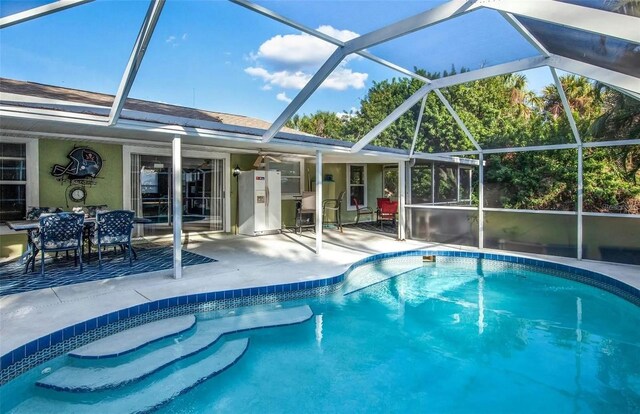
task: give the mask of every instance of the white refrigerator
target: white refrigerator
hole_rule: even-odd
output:
[[[243,172],[239,175],[238,182],[238,201],[239,233],[246,235],[260,235],[280,232],[281,228],[281,171],[254,170]]]

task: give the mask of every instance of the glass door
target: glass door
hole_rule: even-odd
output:
[[[183,158],[182,188],[183,210],[183,229],[187,231],[222,231],[224,227],[224,159]],[[171,157],[150,155],[132,154],[132,206],[137,215],[151,220],[152,224],[144,227],[154,234],[162,234],[171,232],[172,220],[172,196],[173,192],[172,179],[172,162]]]

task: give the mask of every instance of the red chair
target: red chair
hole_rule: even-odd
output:
[[[359,206],[357,198],[353,197],[352,198],[352,204],[355,205],[356,209],[357,216],[356,219],[355,224],[358,224],[361,215],[368,215],[370,216],[370,220],[373,220],[373,213],[374,213],[372,209],[368,207],[361,207]]]
[[[395,224],[396,216],[398,209],[398,201],[392,201],[387,198],[377,198],[377,219],[382,228],[383,221],[392,221],[393,224]]]

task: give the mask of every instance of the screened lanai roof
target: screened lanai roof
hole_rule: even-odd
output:
[[[163,0],[111,2],[103,0],[25,1],[2,1],[0,23],[2,43],[0,77],[114,95],[109,111],[64,121],[113,128],[128,128],[123,111],[128,98],[206,109],[210,113],[231,113],[251,119],[265,118],[271,122],[254,126],[262,132],[254,141],[267,145],[294,115],[325,110],[348,115],[372,85],[391,78],[414,78],[424,85],[353,144],[346,145],[350,154],[358,153],[409,110],[418,106],[426,95],[435,94],[465,138],[477,152],[483,150],[482,137],[475,137],[443,93],[449,87],[503,74],[530,71],[532,80],[541,73],[555,83],[573,131],[571,146],[582,143],[557,74],[568,72],[596,80],[638,100],[640,93],[640,0],[480,0],[420,1],[259,1],[199,2]],[[414,72],[416,67],[434,73],[453,67],[468,70],[432,80]],[[2,119],[25,117],[37,108],[27,107],[8,109],[2,102]],[[180,131],[158,128],[157,132],[202,135],[203,130]]]

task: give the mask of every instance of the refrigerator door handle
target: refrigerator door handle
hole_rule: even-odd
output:
[[[269,203],[269,188],[267,185],[265,188],[265,203],[268,207]]]

